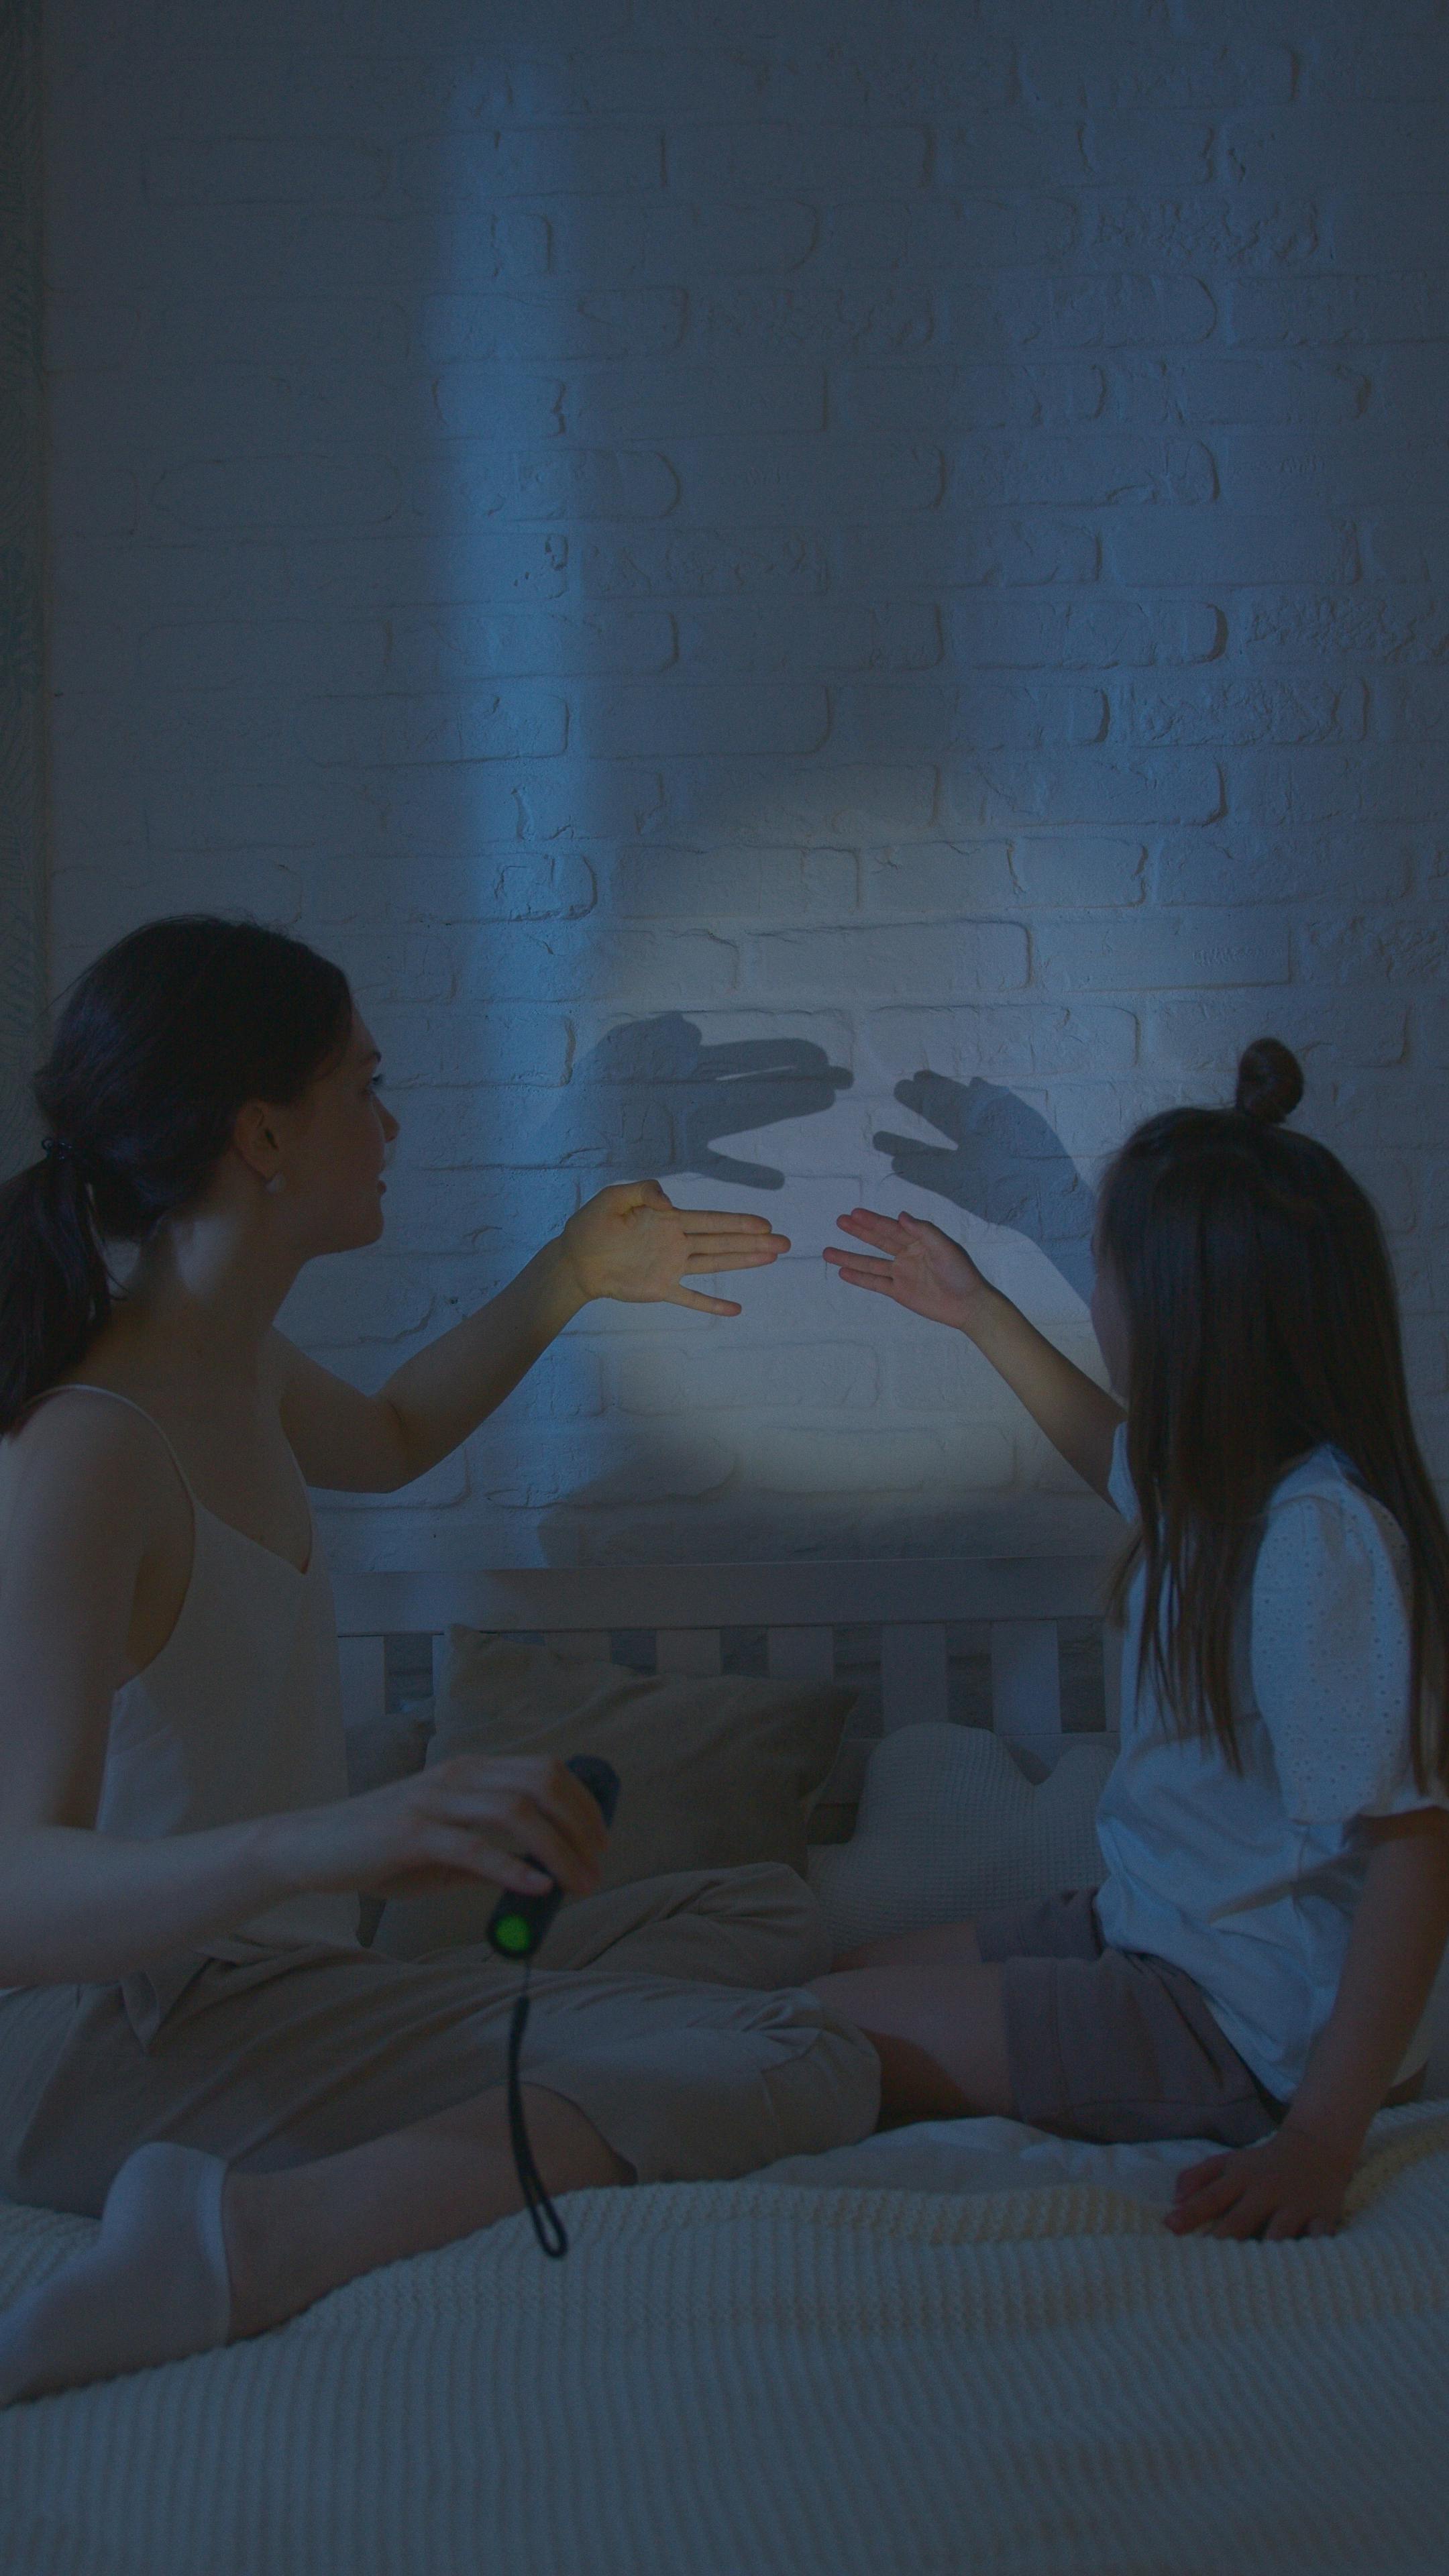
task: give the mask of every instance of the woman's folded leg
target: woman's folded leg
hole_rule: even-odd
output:
[[[135,2148],[157,2138],[197,2147],[245,2171],[276,2170],[334,2155],[500,2087],[519,1972],[487,1952],[466,1951],[423,1962],[392,1962],[365,1951],[316,1948],[247,1963],[206,1962],[153,2034],[137,2034],[118,1986],[43,1990],[0,2000],[0,2190],[15,2199],[96,2217],[119,2166]],[[848,2142],[868,2131],[875,2116],[879,2066],[869,2043],[799,1986],[772,1991],[618,1968],[612,1955],[598,1967],[535,1969],[523,2072],[573,2102],[640,2179],[703,2179],[742,2173],[775,2157]]]
[[[14,2198],[105,2217],[96,2245],[0,2319],[0,2399],[139,2367],[273,2324],[359,2272],[470,2233],[519,2208],[501,2081],[518,1972],[467,1953],[445,1964],[380,1961],[367,1953],[310,1951],[242,1967],[209,1961],[156,2031],[143,2041],[127,2018],[119,1988],[67,1989],[38,2009],[0,2003],[0,2185]],[[536,1972],[523,2069],[535,2154],[551,2192],[616,2182],[732,2178],[782,2157],[855,2141],[875,2124],[880,2064],[868,2040],[799,1988],[769,1992],[598,1968]],[[177,2290],[170,2304],[141,2295],[146,2280],[165,2277]]]
[[[676,1872],[634,1882],[564,1905],[549,1934],[545,1956],[549,1969],[607,1968],[762,1990],[808,1984],[829,1967],[831,1945],[818,1901],[805,1879],[787,1865],[763,1863],[711,1870]]]

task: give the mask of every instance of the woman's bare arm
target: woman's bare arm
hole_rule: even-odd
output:
[[[894,1221],[859,1207],[839,1220],[841,1229],[871,1247],[872,1258],[831,1245],[823,1255],[847,1284],[885,1295],[908,1310],[964,1333],[993,1365],[1067,1462],[1100,1494],[1106,1495],[1115,1435],[1124,1413],[1116,1401],[1055,1347],[1008,1298],[992,1287],[964,1249],[934,1224],[904,1215]]]
[[[260,1823],[136,1842],[73,1827],[38,1825],[0,1829],[0,1985],[109,1982],[224,1933],[293,1891],[268,1861],[266,1828]]]
[[[354,1800],[151,1840],[124,1839],[95,1831],[112,1696],[131,1669],[137,1598],[146,1594],[177,1487],[153,1434],[116,1406],[50,1404],[6,1445],[0,1575],[0,1985],[109,1981],[231,1929],[280,1900],[309,1890],[406,1894],[491,1879],[528,1893],[543,1884],[520,1856],[532,1852],[574,1893],[596,1887],[603,1826],[596,1802],[561,1764],[465,1756]]]
[[[390,1492],[411,1481],[456,1448],[495,1410],[574,1315],[593,1298],[681,1304],[708,1314],[736,1316],[739,1303],[701,1292],[696,1283],[702,1276],[772,1263],[790,1245],[759,1215],[676,1209],[656,1181],[614,1187],[597,1194],[497,1297],[404,1364],[373,1397],[352,1388],[277,1336],[282,1424],[308,1483],[335,1489]]]
[[[550,1874],[579,1896],[596,1892],[605,1834],[598,1805],[564,1765],[539,1758],[461,1756],[373,1792],[330,1805],[138,1842],[75,1827],[41,1824],[0,1829],[0,1985],[110,1981],[223,1934],[280,1900],[311,1890],[409,1897],[490,1881],[526,1894],[542,1892]],[[543,1873],[524,1854],[547,1864]]]

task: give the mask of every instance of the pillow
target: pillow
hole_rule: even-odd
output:
[[[345,1727],[344,1736],[349,1795],[361,1795],[422,1770],[434,1722],[433,1702],[425,1701],[407,1709],[356,1720]]]
[[[565,1757],[585,1750],[611,1761],[621,1777],[621,1795],[604,1865],[603,1886],[609,1888],[669,1872],[775,1861],[805,1873],[807,1808],[829,1774],[855,1694],[849,1688],[730,1678],[641,1675],[607,1663],[571,1661],[549,1650],[454,1627],[427,1758],[432,1765],[463,1751]],[[499,1891],[481,1880],[476,1887],[388,1902],[373,1946],[402,1959],[482,1939]]]
[[[1095,1828],[1096,1804],[1115,1757],[1108,1746],[1092,1743],[1069,1744],[1043,1782],[1030,1782],[1006,1744],[987,1730],[951,1724],[920,1724],[897,1729],[879,1740],[868,1765],[855,1835],[847,1844],[821,1847],[811,1854],[810,1871],[837,1952],[892,1931],[920,1929],[1073,1887],[1099,1884],[1105,1875]]]

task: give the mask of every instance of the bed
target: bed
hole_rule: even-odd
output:
[[[1189,2147],[1076,2147],[998,2119],[934,2124],[776,2166],[746,2182],[576,2195],[569,2262],[544,2264],[523,2218],[350,2285],[274,2334],[211,2356],[12,2410],[0,2419],[0,2561],[14,2576],[509,2576],[1045,2576],[1440,2570],[1449,2503],[1441,2398],[1449,2362],[1449,2102],[1436,2049],[1428,2100],[1376,2122],[1339,2238],[1270,2247],[1174,2241],[1159,2218]],[[1064,1778],[1091,1738],[1106,1759],[1116,1709],[1096,1611],[1100,1569],[1079,1560],[344,1574],[337,1584],[349,1718],[358,1725],[426,1679],[433,1641],[453,1622],[544,1638],[569,1655],[651,1654],[661,1670],[710,1674],[750,1656],[774,1676],[818,1680],[852,1657],[866,1675],[866,1729],[849,1738],[819,1805],[818,1883],[840,1877],[861,1776],[889,1766],[893,1737],[987,1720],[1025,1779]],[[88,2222],[0,2206],[0,2298],[27,2286],[86,2236]]]

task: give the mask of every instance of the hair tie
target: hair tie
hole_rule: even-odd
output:
[[[41,1144],[42,1155],[47,1163],[71,1170],[82,1184],[88,1185],[92,1177],[91,1168],[86,1158],[69,1139],[51,1135],[43,1138]]]

